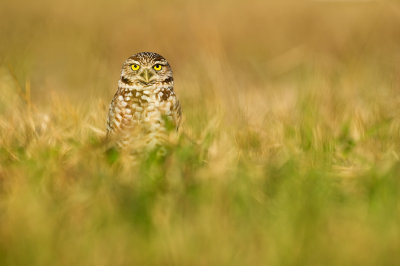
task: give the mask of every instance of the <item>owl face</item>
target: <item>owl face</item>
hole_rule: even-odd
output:
[[[160,55],[156,53],[148,52],[141,52],[130,57],[125,61],[122,67],[121,77],[121,81],[127,85],[131,85],[147,87],[155,84],[166,83],[172,83],[173,79],[172,74],[172,70],[166,59]]]

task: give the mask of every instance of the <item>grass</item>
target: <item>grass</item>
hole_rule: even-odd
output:
[[[400,261],[400,171],[399,22],[400,5],[393,1],[332,2],[314,1],[252,1],[248,2],[226,1],[115,2],[67,1],[16,2],[5,0],[0,9],[0,199],[0,265],[398,265]],[[107,108],[115,89],[121,63],[131,54],[143,50],[157,51],[169,60],[175,72],[176,92],[182,103],[184,116],[182,132],[178,142],[170,145],[165,156],[158,156],[156,151],[145,153],[135,165],[117,151],[103,146]]]

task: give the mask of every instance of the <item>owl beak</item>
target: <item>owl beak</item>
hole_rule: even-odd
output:
[[[148,69],[144,69],[140,75],[144,80],[147,83],[149,83],[150,80],[153,75],[153,73],[151,73]]]

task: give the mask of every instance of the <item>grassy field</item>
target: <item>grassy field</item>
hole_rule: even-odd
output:
[[[0,265],[327,265],[400,265],[400,4],[396,1],[208,1],[150,1],[1,0],[0,9]],[[183,132],[178,142],[170,145],[166,156],[161,157],[152,152],[144,155],[135,165],[116,151],[102,146],[108,105],[116,89],[122,62],[129,56],[140,51],[155,51],[166,57],[173,66],[176,92],[181,101],[184,115]]]

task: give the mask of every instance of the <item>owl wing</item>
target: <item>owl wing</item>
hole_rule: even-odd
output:
[[[107,120],[107,138],[109,138],[112,134],[115,128],[115,123],[116,117],[115,110],[116,100],[118,96],[116,92],[110,104],[109,109]]]

